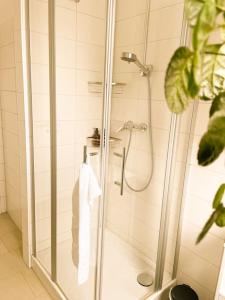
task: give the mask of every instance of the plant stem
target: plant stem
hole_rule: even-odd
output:
[[[205,52],[204,53],[204,54],[217,55],[221,56],[225,56],[225,54],[221,53],[216,53],[207,51]]]

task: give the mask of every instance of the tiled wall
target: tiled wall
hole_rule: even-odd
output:
[[[195,245],[196,239],[201,230],[212,211],[212,201],[215,193],[220,184],[224,182],[224,178],[225,172],[224,168],[225,162],[224,152],[215,163],[207,167],[202,167],[198,166],[196,157],[199,143],[202,134],[206,131],[209,113],[210,104],[201,101],[198,108],[196,123],[194,131],[193,143],[191,150],[190,175],[189,174],[184,215],[184,221],[183,226],[178,278],[180,282],[185,282],[193,286],[199,294],[201,300],[213,300],[218,277],[225,236],[225,230],[214,226],[206,237],[199,245]]]
[[[169,58],[180,42],[181,29],[183,14],[183,6],[182,1],[151,1],[150,10],[150,18],[148,26],[148,33],[146,63],[153,65],[153,71],[151,75],[151,86],[152,120],[154,167],[153,176],[150,186],[146,191],[139,193],[132,192],[126,188],[123,196],[119,196],[119,188],[112,183],[120,179],[121,161],[112,155],[111,160],[112,172],[111,176],[108,212],[108,227],[137,249],[155,265],[157,253],[159,227],[167,153],[171,115],[165,103],[163,84],[165,72]],[[146,78],[141,77],[136,66],[120,60],[121,53],[126,50],[136,53],[142,63],[145,55],[144,43],[146,36],[146,23],[147,1],[118,1],[117,6],[116,39],[115,50],[114,81],[126,83],[123,94],[118,95],[114,94],[112,104],[112,135],[125,121],[132,120],[137,123],[144,122],[148,123],[148,103],[147,82]],[[127,165],[127,177],[133,186],[140,187],[146,182],[150,167],[149,133],[135,132]],[[123,132],[116,135],[122,138],[125,145],[129,133]],[[174,249],[174,243],[170,250]]]
[[[4,150],[5,174],[6,197],[7,195],[6,207],[7,211],[20,230],[22,227],[21,200],[25,192],[25,173],[24,166],[25,162],[24,157],[24,144],[23,115],[23,93],[22,82],[21,59],[20,44],[19,5],[19,1],[1,1],[1,7],[0,11],[5,13],[0,15],[0,84],[1,102],[2,124],[2,130]]]

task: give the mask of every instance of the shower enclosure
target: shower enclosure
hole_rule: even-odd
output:
[[[26,7],[28,66],[30,70],[30,111],[32,119],[33,187],[32,209],[33,253],[32,259],[35,270],[44,275],[57,294],[63,299],[76,300],[151,299],[151,295],[171,284],[176,277],[179,243],[179,229],[181,198],[182,193],[186,143],[189,125],[188,118],[179,121],[167,108],[164,100],[163,89],[164,74],[170,55],[179,44],[185,42],[185,25],[183,19],[183,4],[179,1],[174,1],[166,6],[165,1],[135,0],[79,0],[26,0]],[[77,270],[72,261],[72,235],[71,231],[72,215],[72,195],[84,154],[87,149],[87,161],[92,167],[101,184],[102,194],[94,203],[91,213],[91,252],[89,281],[82,285],[77,284]],[[100,140],[93,144],[93,128],[99,128]]]

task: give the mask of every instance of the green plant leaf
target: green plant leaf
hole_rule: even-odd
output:
[[[192,27],[196,25],[198,17],[199,14],[204,4],[204,2],[199,0],[186,0],[185,3],[185,10],[186,16],[190,26]]]
[[[223,11],[225,11],[225,0],[216,0],[216,4],[217,8]]]
[[[210,44],[212,45],[207,45],[204,49],[204,58],[202,68],[202,76],[201,91],[200,95],[201,99],[206,100],[211,100],[215,97],[214,86],[214,77],[215,67],[217,66],[216,62],[218,58],[217,54],[221,47],[221,44]]]
[[[217,209],[222,202],[225,190],[225,184],[221,184],[221,185],[217,191],[215,197],[214,196],[213,207],[215,209]]]
[[[212,117],[214,113],[215,113],[219,111],[224,111],[225,113],[225,92],[220,93],[218,96],[217,95],[214,99],[211,106],[209,115],[211,116],[209,117]]]
[[[219,211],[219,213],[215,221],[216,225],[220,227],[225,227],[225,207],[220,207],[218,211]]]
[[[202,69],[202,60],[203,58],[201,53],[199,52],[194,52],[191,69],[189,79],[188,91],[191,97],[194,98],[198,95],[201,85]]]
[[[219,211],[215,210],[211,215],[210,217],[203,228],[197,239],[196,244],[197,244],[203,239],[210,229],[218,217],[219,215]]]
[[[199,165],[206,166],[208,165],[217,159],[224,149],[225,147],[225,112],[217,111],[219,112],[214,113],[209,122],[208,129],[208,130],[203,136],[200,142],[198,153],[198,157],[197,155]]]
[[[168,106],[172,112],[181,113],[188,105],[190,100],[190,96],[188,92],[189,86],[189,81],[190,71],[192,64],[192,53],[189,48],[185,47],[179,47],[175,52],[171,59],[166,72],[165,83],[165,94]]]
[[[196,24],[193,28],[192,39],[192,45],[194,50],[193,67],[193,77],[195,84],[195,86],[200,86],[200,85],[202,81],[202,68],[204,56],[202,53],[210,34],[213,30],[215,26],[215,24],[217,13],[216,4],[215,0],[208,0],[206,1],[205,1],[198,15]]]
[[[225,90],[225,71],[224,73],[225,67],[225,44],[223,44],[220,48],[218,52],[214,67],[213,78],[213,91],[215,94],[219,94],[221,92]]]
[[[202,50],[205,45],[205,44],[209,37],[209,35],[214,28],[215,26],[216,17],[217,15],[216,4],[215,0],[208,0],[204,2],[204,3],[199,14],[198,15],[197,21],[195,27],[193,28],[192,41],[194,51],[198,51]]]

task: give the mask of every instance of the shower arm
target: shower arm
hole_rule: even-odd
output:
[[[148,65],[143,65],[137,58],[136,61],[133,62],[138,66],[142,73],[142,76],[146,76],[150,75],[151,69],[152,71],[152,67],[151,65],[147,66]]]

